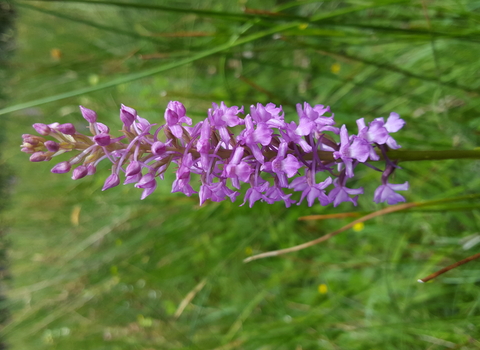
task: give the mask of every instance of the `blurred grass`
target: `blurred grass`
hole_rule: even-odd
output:
[[[148,200],[139,201],[140,192],[129,185],[102,192],[103,174],[76,182],[49,172],[50,164],[32,164],[18,150],[21,133],[30,133],[33,122],[73,122],[80,128],[84,123],[77,108],[79,104],[95,110],[106,124],[120,126],[117,113],[120,103],[136,108],[141,116],[160,123],[169,100],[182,100],[193,119],[203,118],[212,101],[247,106],[258,102],[282,104],[289,118],[295,119],[295,102],[330,104],[338,122],[353,127],[356,118],[373,119],[395,111],[407,120],[407,127],[395,139],[409,149],[470,149],[477,146],[480,133],[478,3],[473,1],[223,1],[136,1],[120,3],[82,2],[17,1],[17,47],[6,91],[11,112],[3,120],[8,131],[3,156],[16,171],[12,203],[3,219],[10,225],[12,280],[8,296],[13,319],[3,330],[12,348],[29,349],[470,349],[480,348],[479,311],[480,264],[475,261],[428,284],[418,285],[416,280],[479,249],[473,242],[479,237],[479,210],[470,202],[438,212],[411,212],[382,217],[366,223],[361,232],[348,231],[323,244],[291,255],[243,264],[242,259],[252,254],[302,243],[345,225],[351,218],[300,223],[298,216],[353,211],[349,204],[334,208],[256,204],[252,209],[229,203],[210,203],[199,209],[198,199],[170,193],[171,175]],[[394,181],[410,181],[409,201],[432,200],[479,192],[479,161],[450,161],[403,164]],[[370,201],[380,176],[367,170],[353,185],[366,187],[358,211],[368,211],[382,208]],[[175,316],[178,307],[191,291],[196,292],[179,318]]]

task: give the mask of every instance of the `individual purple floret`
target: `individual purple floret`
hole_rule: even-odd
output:
[[[389,164],[386,168],[382,175],[382,185],[377,188],[374,195],[374,201],[377,203],[386,202],[390,205],[396,204],[400,202],[406,202],[405,198],[401,195],[394,191],[403,191],[408,190],[409,186],[408,182],[401,184],[392,184],[388,182],[389,176],[394,172],[395,168],[395,164]]]
[[[99,122],[95,111],[80,106],[81,114],[89,124],[90,136],[82,134],[71,123],[33,124],[34,129],[42,136],[24,134],[21,150],[29,155],[32,162],[48,161],[62,153],[75,152],[72,157],[59,163],[52,168],[53,173],[66,173],[73,169],[72,179],[77,180],[96,173],[98,163],[104,160],[111,162],[111,174],[106,178],[102,191],[118,186],[124,173],[123,184],[132,184],[143,190],[141,200],[152,194],[169,167],[174,166],[176,177],[172,185],[172,192],[181,192],[188,196],[198,192],[201,205],[209,200],[217,202],[229,199],[233,202],[240,194],[242,184],[249,185],[242,200],[251,207],[258,201],[270,203],[281,201],[288,207],[294,203],[301,204],[305,198],[309,207],[318,201],[323,206],[331,204],[336,206],[343,202],[357,203],[358,195],[364,193],[362,188],[351,188],[347,183],[354,175],[354,169],[361,164],[379,160],[381,154],[387,163],[382,176],[382,184],[375,192],[374,201],[393,204],[406,200],[394,191],[407,190],[408,184],[392,184],[387,181],[398,166],[386,157],[388,148],[400,148],[390,134],[398,131],[406,123],[395,113],[391,113],[387,120],[378,117],[367,125],[363,118],[357,120],[358,135],[350,135],[345,125],[337,127],[329,107],[321,105],[312,106],[307,103],[297,105],[298,122],[285,122],[283,108],[272,103],[252,105],[248,114],[244,116],[244,108],[213,103],[204,120],[193,125],[183,104],[172,100],[165,109],[163,125],[158,125],[140,117],[135,109],[120,105],[121,136],[112,135],[108,126]],[[379,170],[376,166],[366,164],[372,169]]]
[[[396,204],[400,202],[406,202],[405,198],[401,195],[394,191],[403,191],[408,190],[409,186],[408,182],[401,184],[391,184],[387,182],[383,185],[379,186],[376,190],[374,196],[374,201],[377,203],[386,202],[390,205]]]

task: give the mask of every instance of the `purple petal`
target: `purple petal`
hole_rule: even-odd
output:
[[[46,141],[44,144],[48,151],[53,152],[58,152],[60,146],[57,142],[53,141]]]
[[[33,127],[36,131],[38,133],[41,135],[45,136],[49,135],[52,131],[50,127],[45,124],[41,123],[37,123],[33,124]]]
[[[69,162],[65,161],[57,164],[51,169],[51,172],[54,173],[60,174],[69,172],[71,168],[71,164]]]
[[[79,166],[73,170],[72,177],[73,180],[77,180],[82,178],[88,175],[88,170],[86,166],[81,165]]]
[[[402,128],[405,124],[404,120],[400,118],[399,114],[392,112],[389,116],[384,126],[387,130],[389,132],[396,132]]]
[[[286,174],[288,178],[290,178],[294,176],[303,165],[296,159],[296,157],[291,154],[288,154],[286,158],[282,161],[282,169]]]
[[[117,174],[113,173],[107,178],[102,189],[102,191],[112,188],[119,185],[120,181],[119,177]]]
[[[126,106],[122,104],[121,106],[120,113],[120,118],[123,124],[128,128],[132,125],[135,120],[137,116],[137,111],[134,109]]]
[[[111,139],[109,134],[101,133],[94,136],[93,139],[96,143],[97,145],[102,146],[107,146],[111,143]]]
[[[96,112],[90,109],[84,107],[80,105],[79,107],[81,111],[83,118],[87,120],[90,123],[95,123],[97,119],[97,115]]]

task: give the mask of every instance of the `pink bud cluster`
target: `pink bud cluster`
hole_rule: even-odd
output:
[[[298,123],[285,121],[283,110],[272,103],[252,105],[248,114],[243,118],[244,108],[213,103],[206,119],[192,126],[192,120],[187,116],[184,104],[171,100],[164,114],[165,124],[158,126],[139,116],[135,109],[121,105],[120,119],[123,124],[121,137],[112,136],[107,126],[97,121],[97,113],[80,105],[82,116],[89,122],[90,137],[78,132],[72,124],[33,124],[34,129],[42,136],[23,135],[22,151],[31,154],[30,161],[47,161],[60,154],[72,151],[76,153],[70,160],[59,163],[52,168],[53,173],[67,173],[74,167],[72,179],[76,180],[95,173],[98,162],[106,159],[112,163],[111,173],[105,181],[103,191],[121,183],[120,175],[124,174],[123,184],[135,183],[135,187],[143,189],[142,200],[153,193],[159,179],[163,179],[165,171],[172,163],[176,165],[176,177],[172,186],[172,192],[181,192],[189,196],[197,192],[192,186],[192,175],[196,175],[199,184],[198,191],[201,205],[207,200],[219,202],[228,198],[233,202],[239,194],[242,183],[249,184],[242,205],[249,201],[250,208],[258,200],[270,203],[282,200],[287,207],[294,203],[300,204],[305,198],[311,207],[317,199],[321,205],[337,204],[348,201],[356,205],[358,195],[363,193],[363,188],[346,188],[346,181],[353,177],[356,166],[363,163],[375,170],[382,171],[367,162],[380,160],[380,153],[386,161],[381,184],[374,193],[374,201],[393,204],[406,200],[394,191],[408,190],[408,182],[401,184],[389,184],[388,179],[397,166],[386,157],[386,150],[400,148],[390,134],[402,128],[405,123],[396,113],[391,113],[387,120],[378,118],[366,125],[363,118],[357,120],[358,135],[349,135],[346,126],[335,127],[334,116],[329,107],[321,105],[311,106],[307,103],[297,105]],[[301,192],[298,202],[291,198],[294,192]],[[334,141],[339,134],[340,142]]]

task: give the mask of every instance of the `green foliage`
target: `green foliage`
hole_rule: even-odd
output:
[[[349,223],[349,218],[300,223],[298,216],[354,211],[348,203],[336,208],[255,204],[253,209],[230,203],[208,203],[200,208],[197,199],[170,193],[171,178],[160,184],[155,194],[140,202],[140,190],[127,186],[100,192],[108,168],[100,169],[97,175],[74,182],[66,175],[50,174],[51,163],[32,164],[18,150],[21,134],[30,133],[33,122],[74,122],[79,129],[85,124],[78,110],[79,103],[98,112],[99,118],[110,125],[117,123],[120,102],[137,109],[140,115],[162,124],[164,109],[169,100],[181,100],[192,118],[203,119],[212,102],[249,106],[257,102],[282,104],[289,118],[295,118],[295,103],[329,104],[340,122],[354,128],[354,119],[384,117],[393,110],[407,120],[407,127],[398,134],[397,141],[408,149],[472,149],[477,145],[480,131],[478,11],[475,2],[446,0],[436,1],[203,1],[181,2],[128,0],[123,2],[95,1],[17,1],[17,46],[10,76],[10,104],[0,112],[8,131],[4,156],[16,173],[12,204],[4,216],[10,227],[12,283],[7,297],[14,317],[3,331],[14,349],[407,349],[480,348],[479,263],[474,261],[427,284],[418,284],[415,280],[478,251],[479,211],[474,203],[444,205],[440,210],[393,214],[367,222],[361,232],[350,230],[322,244],[294,254],[243,264],[241,260],[251,254],[289,247],[318,237]],[[394,180],[399,183],[409,180],[408,201],[432,200],[479,192],[479,161],[405,162]],[[371,194],[380,181],[380,176],[368,171],[355,183]],[[358,210],[369,211],[381,209],[366,196],[360,201]]]

